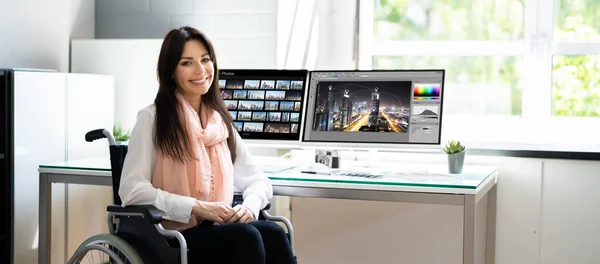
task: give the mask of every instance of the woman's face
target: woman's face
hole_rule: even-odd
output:
[[[182,92],[183,97],[199,97],[207,93],[213,81],[214,73],[214,66],[206,47],[198,40],[190,40],[185,43],[181,58],[175,70],[174,77],[180,92]]]

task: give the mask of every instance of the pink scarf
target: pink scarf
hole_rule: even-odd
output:
[[[188,133],[188,137],[195,159],[188,158],[184,164],[164,155],[161,151],[157,150],[156,160],[152,182],[153,186],[170,193],[191,197],[204,201],[221,201],[231,205],[233,194],[233,166],[229,149],[227,144],[228,130],[219,113],[202,102],[199,115],[187,102],[181,94],[177,93],[181,111],[181,116]],[[183,230],[195,226],[201,219],[193,215],[188,224],[166,220],[163,220],[163,226],[168,229],[174,229]]]

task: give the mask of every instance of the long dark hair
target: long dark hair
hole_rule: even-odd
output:
[[[192,155],[192,150],[187,135],[186,127],[182,119],[179,114],[180,108],[176,95],[177,87],[175,80],[172,77],[179,62],[186,42],[192,40],[199,40],[206,48],[213,63],[214,68],[213,81],[208,91],[201,98],[201,103],[206,104],[219,113],[222,117],[227,127],[229,136],[227,140],[229,150],[230,150],[232,162],[235,162],[236,156],[235,150],[236,146],[235,137],[233,127],[233,121],[220,94],[218,84],[218,71],[217,60],[213,46],[209,39],[202,33],[196,29],[191,27],[182,27],[170,31],[163,41],[158,61],[157,72],[159,87],[157,95],[155,99],[156,113],[154,141],[155,146],[159,149],[167,156],[175,160],[183,162],[188,158],[197,158]]]

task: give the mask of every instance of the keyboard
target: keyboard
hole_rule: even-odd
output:
[[[340,170],[332,173],[333,175],[346,176],[362,178],[375,179],[381,178],[384,176],[383,175],[375,173],[366,172],[356,171],[352,171]]]

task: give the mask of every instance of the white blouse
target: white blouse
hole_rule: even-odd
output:
[[[152,180],[156,155],[156,151],[153,141],[153,135],[155,119],[155,105],[149,105],[138,112],[136,123],[132,129],[127,154],[125,159],[120,183],[119,192],[122,202],[122,206],[148,204],[153,205],[162,212],[163,218],[183,223],[188,223],[191,217],[192,208],[195,202],[195,198],[170,193],[153,187]],[[236,160],[234,164],[234,192],[243,194],[243,205],[251,209],[257,220],[260,209],[264,208],[272,197],[272,186],[269,179],[260,168],[253,163],[251,154],[236,130]]]

